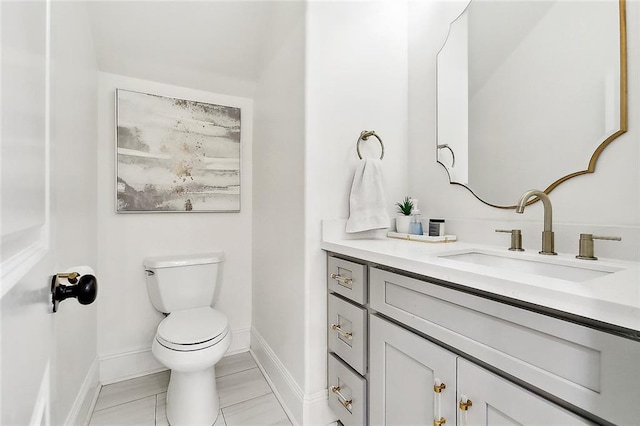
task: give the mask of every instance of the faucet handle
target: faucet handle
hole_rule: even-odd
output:
[[[525,251],[522,247],[522,237],[521,230],[519,229],[506,230],[502,229],[496,229],[495,232],[506,233],[511,233],[511,245],[509,249],[511,251]]]
[[[593,240],[596,239],[602,240],[621,241],[621,237],[613,236],[598,236],[591,234],[580,234],[579,245],[579,254],[575,257],[579,259],[592,260],[597,260],[597,257],[594,256],[594,245]]]

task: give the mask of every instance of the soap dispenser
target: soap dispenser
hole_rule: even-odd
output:
[[[411,199],[413,206],[413,212],[412,210],[413,215],[412,220],[410,224],[409,230],[409,234],[418,235],[423,235],[423,228],[421,220],[421,215],[420,211],[418,207],[418,199]]]

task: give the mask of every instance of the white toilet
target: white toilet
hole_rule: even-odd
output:
[[[152,352],[157,360],[171,370],[166,406],[167,418],[171,426],[192,425],[213,425],[217,418],[219,410],[219,402],[215,379],[215,365],[228,350],[231,340],[227,317],[212,307],[216,300],[217,289],[220,282],[224,252],[170,257],[154,257],[144,259],[149,297],[154,307],[161,312],[169,314],[159,325],[152,346]]]

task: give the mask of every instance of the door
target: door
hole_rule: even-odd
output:
[[[1,272],[0,315],[0,425],[50,425],[51,373],[54,326],[49,304],[49,280],[55,266],[50,231],[50,200],[56,195],[51,193],[49,170],[49,86],[48,81],[49,59],[49,1],[4,1],[0,2],[2,68],[0,73],[1,79],[0,211],[0,268]]]
[[[407,330],[376,316],[370,316],[370,424],[395,426],[412,425],[432,425],[444,419],[449,424],[454,424],[456,413],[456,355]]]
[[[556,425],[560,426],[581,425],[588,425],[592,423],[480,367],[459,357],[458,362],[458,398],[459,414],[458,425],[465,426],[472,426],[489,425],[493,426],[522,425]]]

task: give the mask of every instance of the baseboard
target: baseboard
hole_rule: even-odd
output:
[[[326,389],[310,395],[306,395],[272,349],[256,329],[251,328],[251,352],[274,392],[290,419],[295,426],[304,424],[306,426],[323,426],[335,424],[336,418],[328,404],[328,394]]]
[[[302,389],[285,367],[277,356],[255,328],[251,328],[251,352],[259,367],[264,374],[275,394],[292,422],[295,426],[303,424],[303,408],[304,394]]]
[[[228,356],[240,353],[246,352],[250,349],[251,335],[251,328],[247,327],[247,328],[232,330],[232,341],[230,346],[228,350],[224,356]]]
[[[151,351],[151,347],[145,347],[111,355],[101,356],[99,360],[99,380],[102,385],[107,385],[112,383],[130,379],[166,370],[166,368],[156,360]],[[250,347],[251,335],[250,328],[243,328],[245,329],[232,330],[232,342],[225,356],[248,351]]]
[[[151,351],[150,347],[100,357],[100,371],[99,375],[101,385],[107,385],[116,382],[122,381],[165,370],[167,369],[155,359]]]
[[[95,389],[91,398],[87,398],[89,402],[88,408],[86,412],[82,426],[89,426],[92,417],[102,386],[99,382],[95,388]],[[86,395],[88,397],[91,395]]]
[[[97,356],[92,363],[88,371],[64,424],[67,425],[74,425],[83,424],[88,414],[92,408],[92,403],[96,394],[96,390],[99,390],[99,361]]]
[[[312,426],[324,426],[336,423],[336,417],[329,406],[328,401],[328,391],[324,390],[308,396],[305,396],[303,410],[305,422],[304,421],[305,426],[309,425]]]

